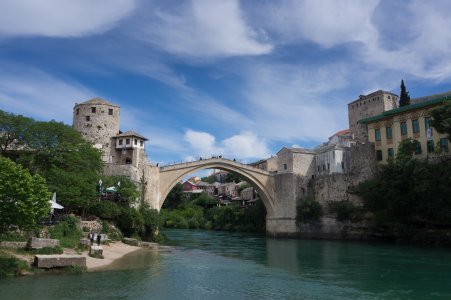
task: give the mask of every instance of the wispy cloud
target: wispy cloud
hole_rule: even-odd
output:
[[[136,21],[146,25],[137,27],[134,33],[135,37],[158,47],[163,50],[176,55],[192,57],[223,57],[241,55],[259,55],[271,52],[273,48],[271,44],[264,40],[265,36],[255,30],[243,19],[238,0],[223,1],[215,0],[194,0],[189,2],[183,1],[179,2],[175,5],[158,5],[154,4],[148,5],[142,11],[141,18]]]
[[[36,69],[25,67],[14,67],[3,65],[0,72],[0,107],[4,110],[18,114],[24,114],[42,120],[48,120],[52,119],[70,124],[72,123],[72,110],[75,102],[81,102],[96,96],[98,94],[80,84],[69,80],[65,81],[60,78],[56,78],[48,74]]]
[[[104,32],[114,27],[123,18],[132,12],[136,4],[136,0],[99,0],[95,1],[85,0],[42,0],[38,1],[28,0],[4,0],[0,2],[0,36],[34,36],[61,37],[77,37]]]

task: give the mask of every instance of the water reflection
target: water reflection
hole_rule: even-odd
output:
[[[167,233],[177,247],[173,251],[155,252],[144,249],[130,254],[99,272],[79,274],[50,275],[0,280],[1,299],[121,299],[125,298],[142,299],[338,299],[377,299],[384,298],[451,299],[451,255],[450,251],[398,246],[334,241],[274,239],[249,234],[199,231],[175,230]]]

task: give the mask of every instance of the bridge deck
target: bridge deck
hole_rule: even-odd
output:
[[[214,158],[200,159],[195,161],[178,163],[170,165],[162,166],[160,168],[160,172],[170,171],[171,170],[189,168],[199,166],[215,164],[219,165],[224,165],[225,167],[230,166],[235,166],[235,167],[247,169],[251,171],[256,172],[267,175],[272,175],[277,172],[273,172],[265,170],[252,166],[238,162],[235,160],[223,158],[215,157]]]

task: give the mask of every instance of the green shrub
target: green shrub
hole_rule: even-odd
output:
[[[0,278],[4,277],[15,276],[29,270],[29,267],[27,263],[1,251],[0,252]]]
[[[79,241],[82,236],[82,233],[78,225],[79,221],[74,215],[69,215],[64,218],[64,220],[56,225],[49,228],[50,237],[54,239],[59,239],[61,247],[68,248],[77,248],[79,244]]]
[[[103,200],[99,202],[97,202],[91,207],[90,212],[94,214],[100,218],[103,219],[113,220],[114,219],[121,215],[121,206],[118,204],[114,202]]]
[[[11,241],[20,242],[24,242],[28,241],[28,239],[27,234],[20,233],[13,231],[3,233],[0,237],[0,240],[3,241]]]
[[[361,219],[360,208],[350,201],[341,201],[329,202],[328,204],[328,208],[330,212],[336,214],[336,217],[338,221],[346,221],[350,220],[353,221],[357,221]]]
[[[319,219],[323,214],[323,210],[321,204],[311,197],[307,197],[302,199],[301,199],[297,207],[296,223],[299,224],[303,223],[307,223],[319,221]]]

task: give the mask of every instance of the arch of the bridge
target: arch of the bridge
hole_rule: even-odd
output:
[[[272,214],[274,211],[274,200],[273,191],[268,188],[265,182],[263,182],[257,177],[272,177],[269,172],[235,162],[229,162],[226,160],[221,161],[215,160],[211,161],[206,160],[197,162],[200,164],[190,163],[177,165],[166,167],[162,167],[160,171],[160,181],[162,176],[167,175],[170,182],[166,187],[160,185],[160,190],[161,200],[159,204],[159,208],[160,210],[169,192],[173,189],[175,185],[188,175],[205,169],[217,169],[241,175],[243,177],[255,188],[256,188],[265,206],[267,212],[267,216]],[[168,174],[174,173],[173,177]]]

